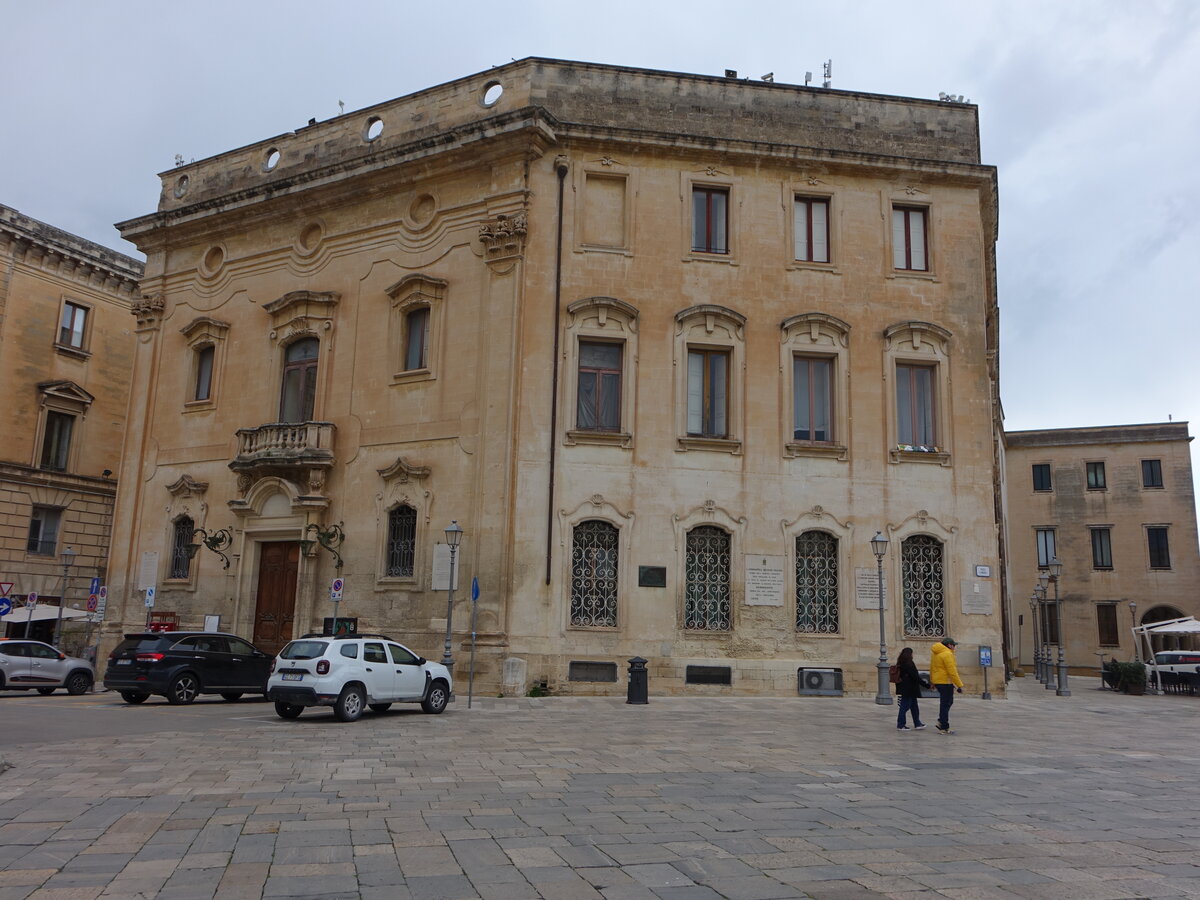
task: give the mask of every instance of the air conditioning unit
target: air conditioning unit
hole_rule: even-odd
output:
[[[805,696],[843,696],[843,675],[841,669],[831,668],[799,668],[797,677],[798,681],[798,694]]]

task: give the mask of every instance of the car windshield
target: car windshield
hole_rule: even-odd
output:
[[[290,642],[279,655],[283,659],[312,659],[322,656],[328,645],[326,641],[306,640]]]

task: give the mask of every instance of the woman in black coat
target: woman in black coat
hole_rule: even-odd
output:
[[[899,710],[897,724],[898,730],[912,730],[906,723],[906,713],[911,709],[913,726],[917,731],[927,727],[920,721],[919,702],[922,688],[930,688],[928,682],[922,680],[913,658],[912,648],[906,647],[901,652],[897,661],[898,677],[896,692],[899,698]]]

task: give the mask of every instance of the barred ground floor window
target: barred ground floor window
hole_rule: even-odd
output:
[[[914,535],[902,541],[901,558],[904,617],[904,635],[914,637],[942,637],[945,633],[945,617],[943,543],[930,535]]]
[[[728,630],[731,624],[730,607],[731,536],[719,527],[706,525],[694,528],[686,534],[684,628],[703,630]]]
[[[839,632],[838,561],[838,539],[829,533],[821,531],[806,531],[795,538],[796,631],[808,633],[833,634]]]
[[[602,520],[590,520],[578,524],[573,531],[571,571],[570,624],[576,626],[615,627],[618,622],[618,528]]]

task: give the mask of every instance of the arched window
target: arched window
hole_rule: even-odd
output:
[[[572,626],[616,627],[618,594],[618,529],[610,523],[599,520],[588,520],[576,525],[573,530],[571,566],[571,598],[570,618]]]
[[[729,533],[716,526],[704,525],[689,530],[686,538],[684,628],[704,630],[728,630],[730,626],[730,599],[731,543]]]
[[[805,633],[832,634],[839,632],[838,561],[838,538],[826,532],[810,530],[795,537],[796,630]]]
[[[915,535],[903,540],[901,557],[904,612],[904,632],[906,636],[921,637],[942,637],[945,633],[945,606],[943,580],[943,544],[935,538],[927,535]]]
[[[191,557],[189,551],[192,537],[195,529],[194,522],[189,516],[184,515],[175,520],[173,532],[169,575],[169,579],[189,579]]]
[[[286,348],[281,395],[280,422],[291,423],[310,421],[313,417],[319,349],[319,341],[315,338],[305,338],[292,343]]]
[[[388,516],[388,528],[386,577],[413,577],[415,569],[415,551],[417,512],[413,507],[402,504],[392,509]]]

